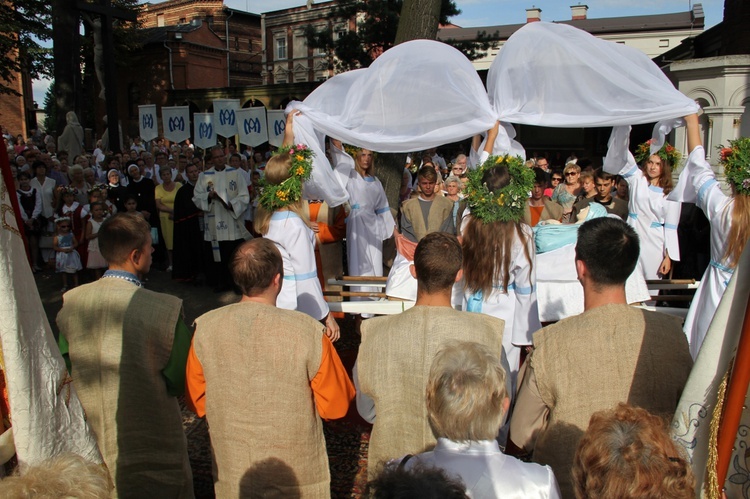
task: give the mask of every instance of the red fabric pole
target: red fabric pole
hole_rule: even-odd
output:
[[[17,225],[23,237],[24,245],[27,255],[28,262],[31,262],[30,250],[27,238],[25,234],[25,225],[21,216],[21,210],[15,187],[15,180],[12,173],[5,140],[0,140],[0,169],[4,183],[8,191],[11,204],[14,212]]]
[[[718,486],[723,489],[726,478],[744,406],[748,388],[750,384],[750,298],[746,308],[737,353],[727,391],[727,396],[717,439],[718,456],[717,465]]]

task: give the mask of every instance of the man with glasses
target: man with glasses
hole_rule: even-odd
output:
[[[215,286],[214,292],[222,292],[231,289],[232,281],[228,267],[229,259],[238,245],[251,237],[244,224],[244,214],[250,201],[247,184],[240,170],[227,165],[224,150],[219,146],[214,146],[210,152],[211,167],[199,175],[194,191],[193,202],[205,213],[204,240],[211,243],[214,264],[209,268],[209,277]]]

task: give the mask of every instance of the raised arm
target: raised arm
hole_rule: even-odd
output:
[[[288,147],[294,145],[294,131],[293,126],[294,116],[301,115],[301,111],[297,110],[292,110],[287,116],[285,128],[284,138],[281,146]]]
[[[700,134],[700,128],[697,114],[692,114],[685,117],[688,145],[688,150],[690,154],[693,150],[697,147],[702,145]]]

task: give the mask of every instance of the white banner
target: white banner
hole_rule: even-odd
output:
[[[240,107],[239,99],[216,99],[213,101],[214,113],[214,117],[213,122],[216,135],[220,135],[224,137],[233,137],[238,133],[237,112]]]
[[[150,141],[158,137],[158,122],[156,105],[139,105],[139,132],[140,136],[143,141]]]
[[[286,118],[284,110],[273,110],[267,111],[268,133],[268,142],[272,145],[278,147],[282,146],[284,135]]]
[[[162,107],[162,121],[164,133],[164,137],[168,140],[178,143],[190,138],[189,121],[189,106],[177,106],[173,107]]]
[[[215,130],[213,124],[213,113],[195,113],[193,117],[194,121],[194,131],[193,136],[195,145],[203,149],[209,149],[217,143]]]
[[[239,142],[248,146],[255,147],[268,141],[268,132],[266,114],[265,108],[261,107],[254,107],[256,108],[239,109],[236,114],[237,118],[239,137]]]

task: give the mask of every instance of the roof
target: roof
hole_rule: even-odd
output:
[[[169,33],[188,33],[200,29],[202,23],[191,23],[149,28],[144,28],[138,31],[139,35],[142,37],[140,40],[142,44],[159,43],[171,40]]]
[[[658,31],[665,31],[685,29],[704,29],[704,17],[702,8],[700,4],[696,4],[691,11],[667,14],[634,16],[577,20],[551,21],[556,23],[569,25],[596,35]],[[466,41],[475,40],[479,32],[484,32],[489,36],[502,40],[508,38],[526,24],[514,24],[465,28],[444,28],[439,30],[438,39],[443,40],[452,39],[458,41]]]

